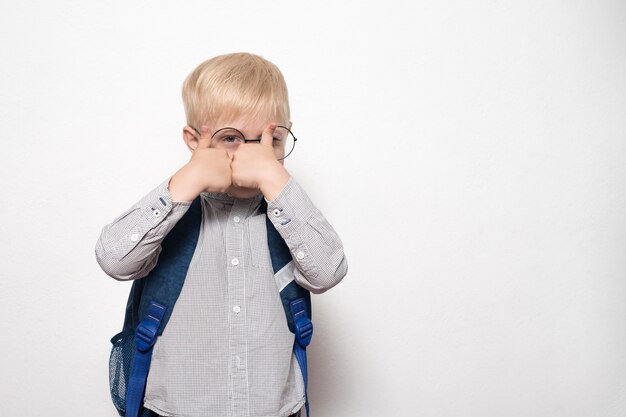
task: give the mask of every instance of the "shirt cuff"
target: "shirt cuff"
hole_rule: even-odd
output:
[[[105,245],[112,253],[113,259],[122,259],[138,246],[144,245],[146,236],[151,237],[150,241],[159,240],[170,231],[179,219],[184,215],[191,205],[191,202],[173,202],[168,186],[171,176],[169,176],[155,188],[142,198],[128,211],[106,227],[106,234]]]
[[[315,207],[306,193],[294,178],[291,175],[285,186],[274,200],[268,202],[267,209],[267,216],[284,239],[288,239],[291,235],[307,222],[314,212]]]

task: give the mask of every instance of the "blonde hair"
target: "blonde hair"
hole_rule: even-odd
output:
[[[186,78],[182,87],[182,96],[188,125],[199,129],[200,125],[226,118],[237,118],[243,116],[255,119],[259,117],[269,117],[280,124],[290,122],[290,113],[287,87],[282,74],[276,65],[257,55],[240,52],[216,56],[203,62],[194,69]]]

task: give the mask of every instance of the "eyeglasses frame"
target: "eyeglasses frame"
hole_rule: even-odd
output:
[[[254,142],[259,143],[261,142],[262,138],[250,139],[245,138],[243,133],[239,130],[235,128],[231,127],[225,127],[218,129],[211,137],[211,141],[215,135],[219,132],[223,130],[229,129],[234,130],[240,133],[244,143]],[[282,160],[288,157],[292,153],[295,148],[296,143],[298,139],[295,136],[291,130],[285,126],[278,125],[275,127],[280,127],[285,129],[291,134],[294,139],[294,143],[292,148],[288,154],[281,158],[277,158],[277,160]],[[203,135],[195,127],[189,126],[201,137]]]

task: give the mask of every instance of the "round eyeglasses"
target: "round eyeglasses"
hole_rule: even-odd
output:
[[[235,151],[241,143],[255,142],[260,143],[262,138],[252,139],[246,139],[241,131],[231,127],[225,127],[216,131],[211,138],[211,146],[218,148]],[[273,135],[273,146],[274,152],[278,160],[284,159],[290,155],[295,147],[295,143],[297,140],[291,131],[286,126],[276,126]],[[202,134],[193,127],[191,128],[200,135]]]

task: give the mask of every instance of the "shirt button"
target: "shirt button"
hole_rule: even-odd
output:
[[[136,242],[137,241],[139,237],[138,234],[135,233],[130,236],[130,240],[133,242]]]
[[[235,307],[234,305],[233,311],[238,314],[241,310],[241,309],[237,304]]]
[[[231,263],[233,266],[237,266],[239,263],[238,259],[237,258],[233,258],[231,261]]]
[[[239,223],[240,222],[240,218],[239,216],[235,216],[233,219],[233,220],[235,223]]]
[[[280,216],[281,214],[281,210],[277,209],[274,209],[273,211],[273,215],[276,216]]]
[[[153,214],[155,217],[159,217],[161,213],[160,214],[160,210],[156,209],[154,211],[153,209]]]
[[[301,260],[305,257],[304,253],[300,251],[300,253],[299,251],[296,255],[297,258]]]

